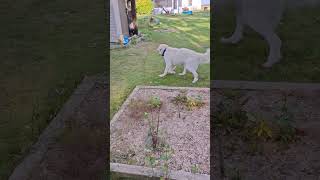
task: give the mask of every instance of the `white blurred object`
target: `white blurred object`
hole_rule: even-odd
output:
[[[153,14],[156,15],[163,14],[163,12],[164,12],[162,8],[154,8],[153,10]]]

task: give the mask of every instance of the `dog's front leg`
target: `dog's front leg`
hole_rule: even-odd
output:
[[[173,74],[177,73],[175,72],[176,66],[172,65],[170,70],[169,73]]]
[[[179,73],[179,75],[185,75],[186,73],[186,67],[184,65],[184,69],[182,73]]]
[[[170,68],[170,65],[166,64],[166,66],[163,74],[159,75],[159,77],[163,77],[167,75]]]

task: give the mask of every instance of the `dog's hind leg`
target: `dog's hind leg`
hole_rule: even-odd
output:
[[[196,70],[192,70],[191,72],[193,75],[194,79],[193,79],[192,83],[196,83],[198,80],[198,72],[197,74]]]
[[[265,20],[266,21],[257,22],[253,22],[249,25],[257,32],[267,41],[269,48],[269,53],[267,61],[261,66],[265,67],[273,67],[271,66],[281,60],[281,44],[282,44],[281,40],[275,32],[273,27],[269,24],[271,24],[269,21]]]
[[[196,72],[198,68],[199,64],[188,64],[184,67],[186,67],[186,70],[190,71],[193,75],[193,79],[194,78],[192,82],[193,83],[197,82],[198,80],[198,73]]]
[[[186,66],[186,69],[191,72],[193,76],[193,80],[192,83],[196,83],[198,80],[198,72],[197,74],[198,65],[194,65],[196,64],[192,65]]]
[[[270,67],[281,59],[281,44],[282,44],[281,40],[275,32],[276,29],[280,22],[284,9],[284,1],[280,0],[269,0],[260,2],[255,0],[247,0],[243,2],[248,2],[247,6],[246,15],[246,20],[247,24],[254,30],[260,34],[267,42],[269,47],[268,60],[262,65],[265,67]],[[255,9],[251,9],[248,7],[256,7]]]

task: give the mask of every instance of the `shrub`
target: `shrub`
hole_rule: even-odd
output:
[[[153,4],[152,0],[137,0],[136,3],[136,11],[138,15],[150,15],[152,13],[153,9]]]

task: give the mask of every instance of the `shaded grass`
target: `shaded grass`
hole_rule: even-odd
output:
[[[139,30],[144,34],[150,34],[150,41],[141,43],[134,47],[122,49],[111,50],[110,54],[111,58],[110,74],[111,84],[111,103],[111,118],[116,113],[127,96],[128,96],[135,86],[140,85],[156,85],[179,86],[186,86],[209,87],[210,79],[210,69],[209,65],[200,65],[198,71],[200,78],[196,84],[192,84],[193,75],[189,73],[185,76],[173,75],[169,75],[163,78],[157,76],[163,72],[164,64],[162,57],[156,51],[156,49],[160,43],[164,43],[170,46],[180,48],[189,48],[204,53],[207,48],[210,47],[210,22],[210,18],[200,13],[190,16],[157,16],[161,23],[162,24],[152,27],[148,27],[147,22],[148,17],[142,16],[138,17],[139,21]],[[156,32],[155,29],[166,29],[171,27],[179,32]],[[177,67],[176,71],[177,73],[182,72],[182,67]]]
[[[319,19],[320,13],[319,7],[312,8],[304,8],[295,11],[291,10],[287,10],[277,31],[282,41],[282,52],[283,58],[280,63],[274,65],[272,69],[265,69],[260,66],[267,60],[268,47],[265,41],[255,32],[248,28],[243,39],[238,45],[224,45],[219,42],[219,39],[224,36],[229,36],[234,31],[235,25],[234,11],[226,10],[226,15],[215,15],[214,20],[216,29],[215,34],[213,39],[215,56],[215,60],[213,64],[215,68],[214,75],[214,79],[235,80],[275,81],[310,82],[320,82],[320,58],[319,39],[320,23]]]
[[[31,144],[36,141],[38,136],[43,130],[51,119],[67,99],[84,74],[89,75],[105,71],[106,56],[105,44],[104,1],[97,2],[77,1],[72,0],[67,2],[60,0],[48,2],[44,2],[39,0],[30,0],[17,2],[7,1],[1,3],[0,10],[1,15],[0,18],[4,27],[0,29],[0,34],[4,36],[0,42],[0,90],[4,93],[0,93],[0,179],[7,179],[14,167],[27,151]],[[34,107],[38,104],[38,108]]]

